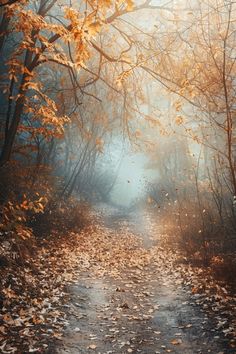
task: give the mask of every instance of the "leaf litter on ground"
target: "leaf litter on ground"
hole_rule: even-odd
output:
[[[149,248],[144,247],[141,239],[125,225],[119,230],[114,230],[106,227],[101,223],[97,223],[88,227],[79,233],[71,233],[62,237],[55,237],[50,240],[44,240],[38,248],[34,258],[20,266],[13,264],[4,269],[1,281],[1,291],[2,307],[0,315],[0,350],[4,353],[29,352],[50,352],[50,344],[62,339],[64,329],[68,324],[68,318],[67,303],[69,296],[67,289],[69,284],[78,283],[83,272],[90,272],[94,278],[110,277],[122,281],[122,286],[115,289],[116,296],[113,300],[116,304],[117,311],[116,316],[123,316],[132,321],[147,321],[153,317],[159,306],[152,301],[154,295],[150,289],[146,289],[145,285],[148,280],[151,284],[154,277],[159,277],[166,287],[173,285],[184,287],[190,296],[190,301],[204,308],[207,313],[213,314],[216,321],[216,329],[222,332],[233,347],[235,344],[234,339],[236,335],[235,329],[236,325],[234,315],[236,308],[235,297],[229,294],[225,285],[219,284],[207,273],[206,269],[192,267],[180,262],[181,256],[177,251],[163,248],[160,242]],[[136,307],[126,301],[126,291],[139,301]],[[152,239],[160,238],[156,225],[151,224],[150,228],[153,234]],[[177,338],[173,338],[170,343],[175,346],[181,344],[180,334],[176,333]],[[91,343],[88,350],[95,350],[97,347],[96,343]],[[118,335],[119,331],[115,328],[109,331]],[[192,323],[186,323],[185,328],[192,328]],[[128,348],[126,352],[132,352],[133,348]],[[160,335],[161,331],[156,331],[155,335]],[[128,272],[130,277],[123,277]],[[142,284],[144,277],[146,282]],[[79,320],[77,330],[79,332]],[[151,267],[151,271],[146,270]]]

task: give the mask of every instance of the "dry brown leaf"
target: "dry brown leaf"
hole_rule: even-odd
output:
[[[173,345],[177,345],[182,344],[182,340],[180,339],[173,339],[173,341],[172,339],[170,343]]]
[[[93,350],[95,350],[97,347],[98,346],[94,344],[90,344],[87,348]]]

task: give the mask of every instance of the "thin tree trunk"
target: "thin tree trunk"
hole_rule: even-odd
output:
[[[19,89],[18,99],[16,101],[14,113],[10,124],[10,116],[8,119],[8,123],[7,121],[8,126],[7,133],[5,136],[5,140],[0,157],[0,166],[1,166],[8,162],[10,159],[14,143],[18,128],[21,118],[25,102],[25,97],[27,89],[25,87],[25,82],[26,84],[28,78],[28,74],[24,73],[22,77]],[[32,57],[32,53],[28,50],[26,53],[24,63],[24,67],[28,67],[31,61]]]
[[[7,29],[10,22],[10,18],[7,14],[7,10],[5,9],[4,8],[2,18],[0,26],[0,54],[2,51],[4,46],[6,35]]]

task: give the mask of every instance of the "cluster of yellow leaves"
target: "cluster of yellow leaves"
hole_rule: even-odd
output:
[[[134,1],[132,0],[126,0],[127,7],[126,5],[127,11],[132,11],[134,7]]]
[[[42,125],[45,126],[45,124],[48,128],[47,131],[47,135],[46,137],[50,135],[58,138],[62,136],[64,132],[64,125],[70,121],[68,117],[66,116],[58,116],[54,110],[47,106],[45,106],[41,105],[37,113],[37,117],[41,117]]]
[[[103,151],[104,142],[101,138],[97,137],[99,138],[96,138],[95,144],[98,151],[102,153]]]
[[[31,9],[23,5],[25,4],[20,4],[14,7],[14,23],[13,27],[14,31],[23,34],[23,38],[17,47],[9,63],[15,75],[14,62],[17,57],[21,57],[22,53],[27,50],[39,56],[39,60],[44,62],[49,61],[54,61],[60,64],[70,66],[74,65],[73,61],[64,52],[63,46],[57,41],[57,44],[49,39],[55,34],[61,41],[66,43],[71,42],[75,43],[76,48],[75,55],[75,63],[79,66],[83,65],[90,58],[89,47],[89,42],[102,29],[102,22],[95,13],[95,11],[90,14],[82,14],[78,11],[72,8],[64,7],[65,15],[65,19],[69,20],[70,24],[67,27],[66,24],[57,24],[53,23]],[[19,60],[19,67],[18,72],[24,65],[22,60]]]
[[[89,45],[89,41],[97,35],[100,31],[102,27],[102,21],[94,16],[94,13],[89,14],[91,15],[84,16],[78,11],[72,8],[65,8],[65,16],[70,22],[72,28],[70,32],[70,35],[76,45],[76,64],[79,66],[83,66],[90,57]]]
[[[176,115],[175,122],[178,126],[179,125],[183,124],[184,120],[182,116],[180,115],[178,115],[177,117]]]
[[[178,101],[174,102],[174,107],[177,112],[179,112],[181,110],[182,106],[182,102],[180,100],[176,100]]]
[[[27,212],[31,212],[35,214],[42,213],[44,212],[45,205],[47,204],[47,197],[41,197],[35,196],[37,197],[33,200],[28,199],[24,194],[22,202],[13,202],[9,201],[2,209],[3,217],[1,225],[0,223],[0,228],[1,232],[10,234],[11,236],[15,236],[19,237],[24,240],[28,238],[32,237],[32,230],[28,227],[25,224],[27,220]]]
[[[18,15],[15,21],[15,29],[19,32],[23,32],[25,37],[25,40],[23,45],[28,42],[28,44],[32,44],[32,40],[31,36],[32,30],[36,31],[42,30],[47,28],[47,23],[43,17],[39,15],[34,11],[30,10],[32,9],[27,9],[22,6],[21,5],[18,9]]]
[[[66,124],[70,123],[69,117],[65,115],[61,115],[58,111],[59,110],[54,100],[51,99],[40,91],[41,87],[41,84],[36,82],[30,82],[26,84],[28,88],[36,92],[35,94],[26,98],[24,110],[25,113],[31,115],[31,123],[36,122],[37,124],[26,125],[22,124],[19,127],[19,132],[27,131],[30,135],[29,140],[34,137],[38,135],[42,136],[46,139],[50,139],[51,137],[60,138],[64,137],[64,131]]]
[[[15,31],[23,34],[23,40],[21,41],[15,54],[19,54],[26,49],[37,54],[41,52],[41,48],[40,45],[36,45],[36,40],[37,40],[46,47],[48,51],[54,51],[54,44],[49,41],[49,37],[51,34],[55,34],[59,36],[64,40],[68,40],[69,32],[66,27],[60,24],[55,24],[50,22],[46,20],[46,18],[38,14],[34,11],[28,8],[24,7],[24,4],[19,4],[19,6],[15,8],[15,12],[14,29]],[[51,33],[48,37],[46,33]]]

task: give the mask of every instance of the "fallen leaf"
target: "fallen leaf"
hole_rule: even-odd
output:
[[[177,345],[182,344],[182,340],[180,339],[173,339],[170,343],[173,345]]]
[[[94,350],[98,347],[94,344],[91,344],[86,348],[93,350]]]

